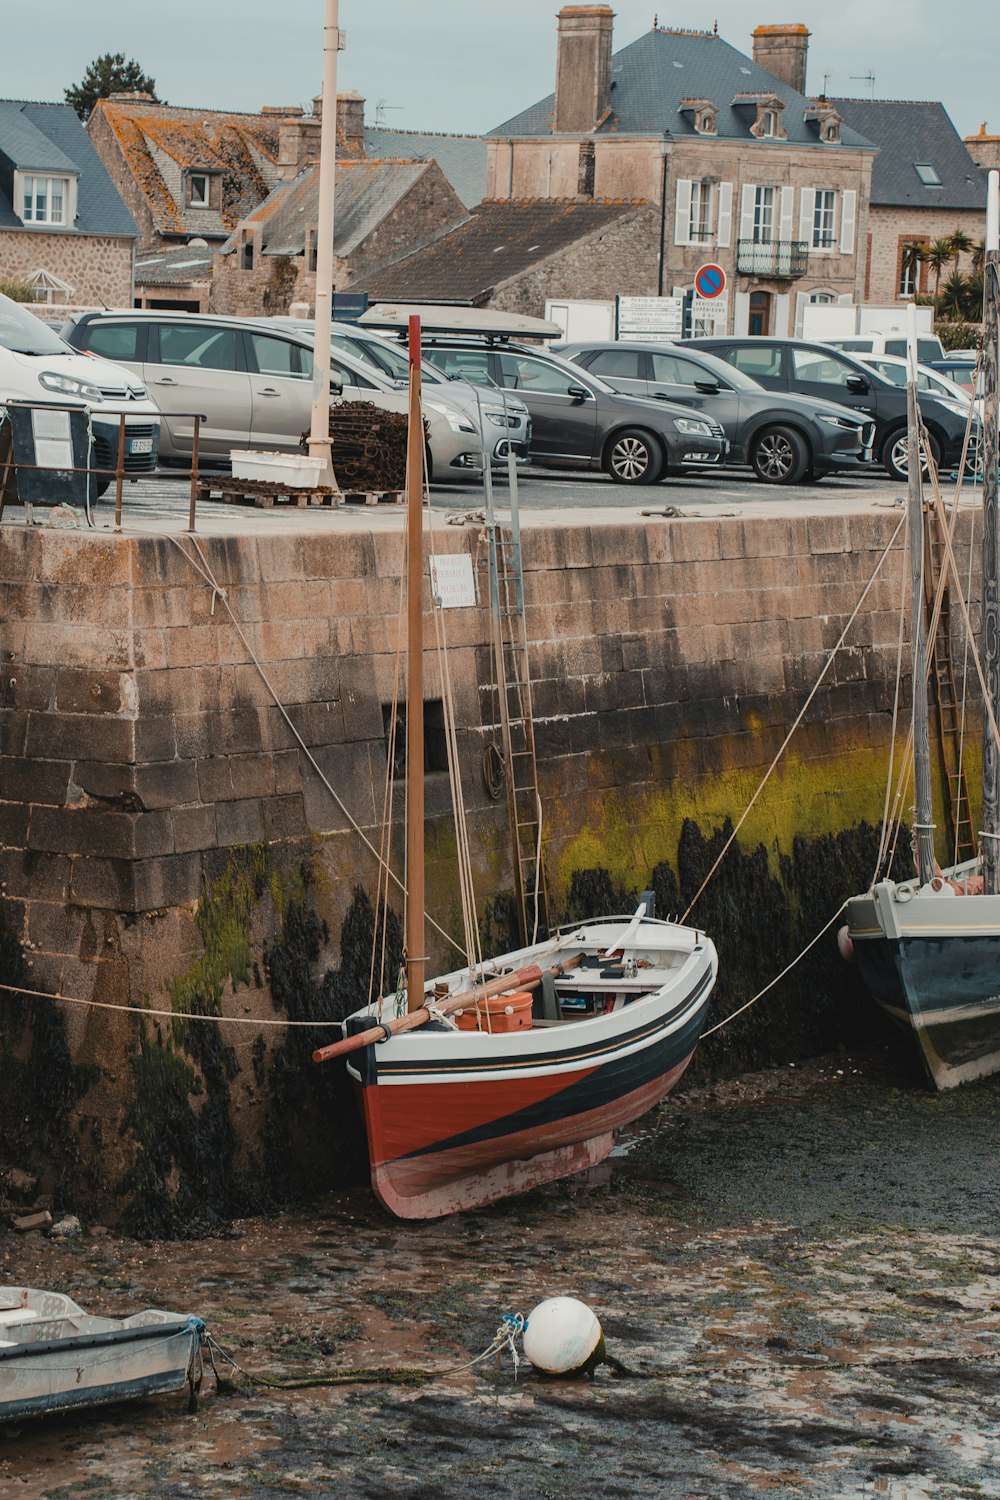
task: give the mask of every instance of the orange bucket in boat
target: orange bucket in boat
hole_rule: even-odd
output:
[[[488,1031],[494,1034],[507,1033],[531,1027],[532,1013],[532,995],[529,990],[481,999],[478,1004],[472,1003],[466,1008],[452,1013],[459,1029]]]

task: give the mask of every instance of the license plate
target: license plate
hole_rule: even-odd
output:
[[[138,438],[130,440],[130,452],[133,454],[148,454],[152,452],[152,438]]]

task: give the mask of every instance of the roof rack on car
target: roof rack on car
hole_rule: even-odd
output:
[[[361,326],[406,334],[410,315],[420,316],[422,336],[433,338],[435,334],[493,340],[500,342],[521,338],[547,340],[564,338],[564,331],[556,324],[544,319],[489,309],[423,304],[380,303],[368,309],[357,321]]]

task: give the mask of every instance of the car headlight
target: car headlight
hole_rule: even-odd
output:
[[[91,401],[98,402],[102,400],[102,394],[100,388],[76,378],[52,371],[41,371],[38,376],[39,382],[45,389],[60,394],[73,396]]]
[[[685,435],[694,436],[713,436],[713,428],[706,422],[688,418],[674,418],[673,422],[677,431]]]
[[[423,403],[427,408],[446,418],[452,429],[457,432],[476,433],[477,429],[455,409],[432,400],[428,400]]]
[[[511,414],[501,410],[489,409],[484,409],[484,416],[496,424],[506,428],[518,427],[521,423],[521,418],[515,414]]]
[[[854,431],[860,434],[864,425],[853,419],[826,414],[819,414],[818,420],[827,424]]]

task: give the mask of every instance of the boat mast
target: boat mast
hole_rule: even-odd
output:
[[[1000,335],[1000,173],[991,170],[988,181],[987,222],[983,304],[984,328],[984,401],[981,440],[983,464],[983,576],[981,650],[988,696],[997,717],[1000,706],[1000,537],[998,533],[998,413],[998,350]],[[997,894],[1000,863],[1000,782],[998,778],[998,754],[989,714],[984,712],[983,771],[983,819],[982,826],[984,893]]]
[[[407,701],[406,723],[407,807],[406,848],[407,855],[406,960],[407,1009],[412,1012],[424,1005],[425,947],[423,638],[422,625],[423,580],[423,510],[424,438],[421,405],[421,340],[419,316],[409,317],[409,392],[407,458]]]
[[[912,301],[908,307],[908,368],[907,372],[908,456],[907,461],[912,663],[913,723],[915,799],[914,811],[915,860],[921,886],[934,878],[934,862],[927,683],[927,652],[923,582],[924,550],[924,523],[921,475],[921,417],[917,392],[917,357],[916,306]]]

